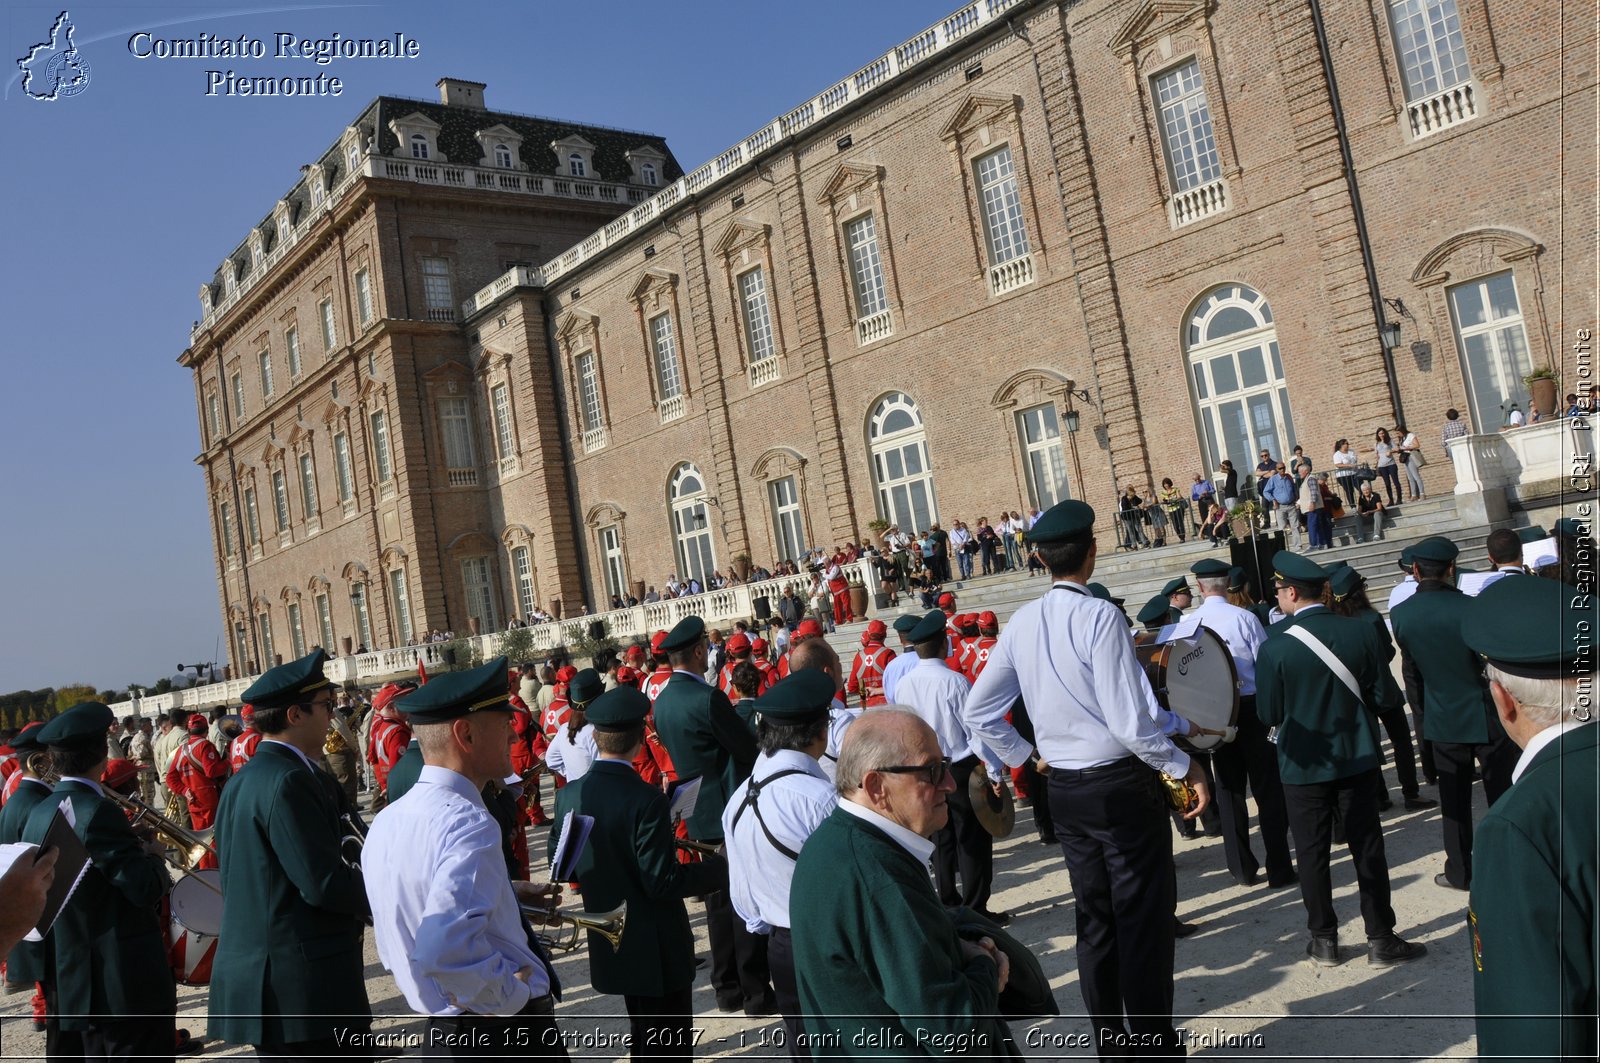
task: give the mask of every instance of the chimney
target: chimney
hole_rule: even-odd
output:
[[[484,95],[486,87],[484,83],[452,78],[442,78],[436,83],[440,94],[440,101],[443,105],[485,111]]]

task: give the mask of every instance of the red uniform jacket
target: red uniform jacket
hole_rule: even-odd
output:
[[[214,819],[222,782],[227,777],[228,765],[205,735],[190,735],[180,746],[165,777],[165,784],[168,789],[186,796],[192,827],[198,830],[210,827]]]
[[[386,790],[387,777],[389,772],[398,761],[411,741],[412,733],[410,725],[401,720],[381,716],[374,720],[369,740],[367,759],[373,768],[374,778],[380,790]]]
[[[998,638],[993,636],[981,636],[969,643],[968,666],[968,676],[974,683],[982,673],[987,664],[991,650],[998,644]]]
[[[858,695],[864,708],[888,703],[882,692],[883,674],[890,661],[894,660],[895,652],[880,643],[871,643],[858,652],[854,660],[846,686],[846,693]]]
[[[237,773],[254,755],[262,737],[261,733],[253,728],[245,730],[230,742],[228,753],[229,765],[232,772]]]

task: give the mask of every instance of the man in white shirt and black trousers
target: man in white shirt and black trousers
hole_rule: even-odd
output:
[[[407,697],[407,711],[425,762],[415,785],[376,817],[361,853],[378,952],[414,1012],[430,1016],[425,1056],[568,1058],[552,1013],[560,985],[519,910],[519,900],[543,905],[558,887],[511,881],[501,853],[501,828],[485,807],[482,792],[487,782],[508,777],[512,711],[509,704],[507,660],[503,657],[481,667],[434,678]]]
[[[1094,598],[1088,588],[1097,555],[1093,508],[1071,499],[1049,509],[1028,533],[1055,581],[1047,595],[1022,607],[1006,626],[966,704],[964,717],[975,738],[1013,766],[1035,757],[1047,764],[1048,800],[1070,874],[1076,912],[1077,957],[1081,986],[1101,1057],[1184,1055],[1172,1022],[1176,880],[1162,774],[1187,779],[1198,798],[1185,814],[1192,820],[1211,802],[1200,767],[1163,735],[1156,721],[1158,704],[1126,634],[1127,620],[1114,604]],[[1019,694],[1026,699],[1036,732],[1037,748],[1022,739],[1004,717]]]

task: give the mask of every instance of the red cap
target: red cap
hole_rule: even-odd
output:
[[[763,638],[757,637],[752,641],[752,653],[757,656],[765,656],[768,650],[768,644]]]
[[[887,625],[880,619],[874,619],[869,622],[866,629],[866,634],[871,635],[875,635],[881,637],[887,634]]]
[[[745,655],[751,651],[751,640],[742,632],[737,632],[726,640],[726,648],[729,655]]]
[[[627,666],[623,666],[618,669],[617,676],[618,685],[636,685],[639,681],[639,673],[633,668]]]
[[[660,654],[662,644],[668,636],[668,632],[664,630],[659,630],[651,636],[650,643],[650,649],[652,654]]]
[[[139,768],[137,763],[128,759],[116,758],[108,761],[107,766],[102,775],[102,783],[112,789],[121,792],[126,791],[137,779]]]
[[[806,619],[799,624],[794,635],[794,640],[798,640],[811,637],[822,637],[824,632],[821,626],[814,619]]]
[[[642,660],[646,652],[645,647],[639,644],[631,644],[624,653],[624,659],[631,660]]]
[[[254,717],[254,706],[248,703],[244,703],[241,707],[240,712],[241,722],[247,727],[253,725]]]
[[[572,665],[567,665],[558,670],[555,677],[557,683],[568,683],[576,676],[577,671]]]
[[[997,629],[998,625],[998,621],[994,612],[986,610],[978,615],[977,622],[979,627],[985,629]]]
[[[398,684],[391,682],[380,689],[373,698],[372,703],[375,712],[384,714],[389,718],[394,719],[399,718],[400,710],[394,707],[392,703],[415,688],[402,687]]]
[[[953,610],[956,600],[952,593],[946,592],[939,595],[937,602],[937,606],[942,610]]]
[[[209,725],[207,718],[203,714],[195,713],[190,716],[187,721],[187,729],[192,731],[197,728],[206,729]]]

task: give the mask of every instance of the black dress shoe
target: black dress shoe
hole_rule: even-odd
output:
[[[738,993],[730,995],[717,995],[717,1006],[719,1011],[729,1013],[742,1010],[744,1006],[742,998]]]
[[[1370,966],[1388,967],[1417,959],[1427,954],[1426,946],[1420,943],[1406,942],[1392,932],[1384,937],[1368,940],[1368,962]]]
[[[1269,877],[1267,886],[1271,889],[1280,889],[1299,885],[1297,877],[1291,876],[1279,879]]]
[[[1001,927],[1008,926],[1012,918],[1010,912],[1000,911],[977,910],[976,914]]]
[[[1386,796],[1381,798],[1377,806],[1380,812],[1385,812],[1391,810],[1393,806],[1393,800]]]
[[[770,1016],[777,1013],[776,1000],[774,994],[768,993],[762,1000],[746,1003],[743,1008],[745,1014],[749,1017],[761,1017]]]
[[[1180,939],[1189,937],[1198,932],[1200,928],[1198,924],[1194,923],[1187,923],[1180,920],[1175,920],[1174,933],[1175,938]]]
[[[1321,966],[1333,967],[1339,964],[1338,946],[1336,937],[1313,935],[1307,945],[1306,952],[1313,962]]]
[[[1434,876],[1434,883],[1441,887],[1456,891],[1465,892],[1469,892],[1471,887],[1464,885],[1458,885],[1450,881],[1446,874],[1440,873]]]
[[[1437,803],[1436,800],[1413,795],[1405,797],[1404,802],[1404,808],[1408,811],[1417,811],[1424,810],[1436,807]]]
[[[1260,873],[1259,869],[1244,876],[1234,876],[1234,880],[1236,884],[1242,887],[1252,887],[1258,884],[1260,880]]]

